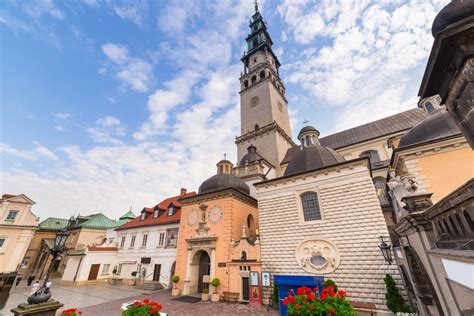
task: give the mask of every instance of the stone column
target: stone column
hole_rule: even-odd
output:
[[[183,295],[185,295],[189,294],[190,288],[189,290],[190,285],[191,275],[191,266],[192,254],[192,250],[190,249],[188,249],[187,254],[186,269],[186,273],[185,278],[183,282],[184,283],[183,290]]]

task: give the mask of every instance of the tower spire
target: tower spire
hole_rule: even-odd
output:
[[[255,5],[255,12],[258,12],[258,5],[257,0],[254,1]]]

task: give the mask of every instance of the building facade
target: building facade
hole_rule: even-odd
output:
[[[224,298],[232,296],[241,301],[249,301],[249,277],[250,271],[260,271],[260,245],[257,237],[258,231],[258,216],[256,200],[250,196],[250,188],[242,180],[231,174],[233,165],[230,161],[224,160],[217,164],[217,174],[202,183],[196,196],[186,198],[179,200],[183,204],[181,221],[179,230],[178,249],[176,260],[176,274],[180,277],[179,288],[184,295],[202,293],[207,287],[205,276],[211,280],[218,277],[221,285],[217,288],[209,287],[209,293],[218,293]]]

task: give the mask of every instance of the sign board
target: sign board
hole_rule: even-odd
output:
[[[150,264],[151,262],[151,258],[149,257],[145,257],[141,258],[141,263],[144,264]]]
[[[259,281],[258,272],[252,271],[250,273],[250,285],[253,286],[257,286],[259,285]]]
[[[270,273],[268,272],[262,272],[262,286],[265,287],[270,287]]]
[[[224,262],[219,262],[218,265],[218,267],[226,267],[226,263]]]

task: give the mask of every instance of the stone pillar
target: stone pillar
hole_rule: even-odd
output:
[[[183,289],[183,295],[185,295],[189,294],[190,290],[191,270],[192,250],[190,249],[188,249],[187,254],[186,269],[186,273],[185,278],[183,281],[184,284]]]
[[[49,300],[48,302],[37,304],[21,304],[16,307],[10,311],[16,316],[30,315],[35,316],[55,316],[57,310],[65,305],[55,300]]]

